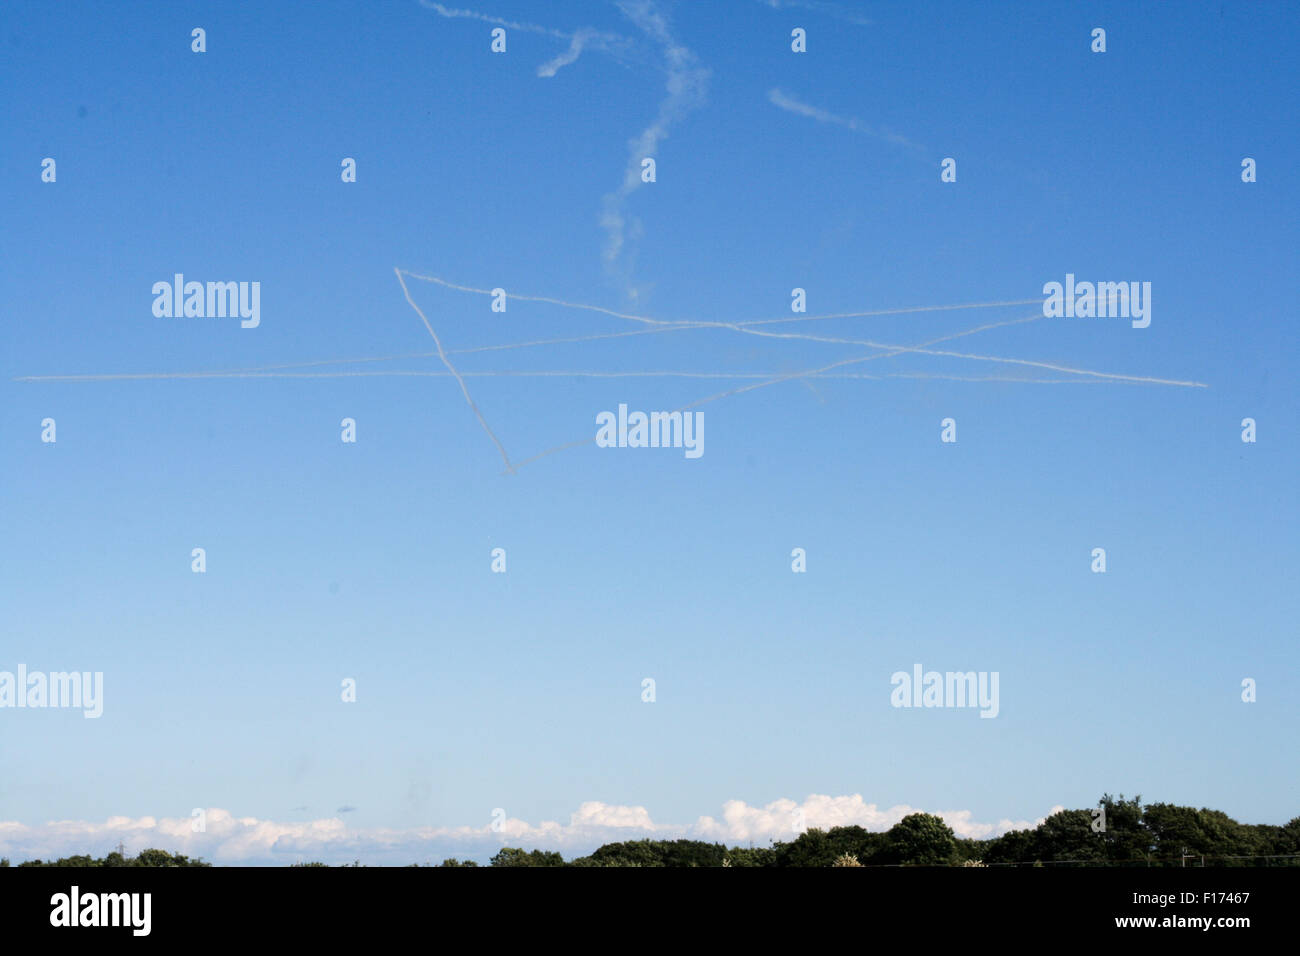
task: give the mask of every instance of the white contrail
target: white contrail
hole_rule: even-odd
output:
[[[922,354],[942,354],[972,358],[958,353],[930,350],[928,346],[995,328],[1038,320],[1044,317],[1041,312],[1027,317],[982,325],[975,328],[934,338],[917,346],[898,346],[892,351],[841,360],[816,369],[784,374],[762,381],[732,389],[703,398],[674,410],[685,411],[729,397],[795,379],[814,377],[844,366],[889,357],[907,352]],[[1200,383],[1182,382],[1141,377],[1112,375],[1018,360],[1008,360],[1019,364],[1040,365],[1057,370],[1097,376],[1102,379],[1138,383],[1174,385],[1193,387],[1207,387]],[[549,449],[516,463],[516,470],[539,459],[566,449],[588,445],[595,440],[595,436]],[[982,357],[994,361],[1003,361],[996,358]]]
[[[628,313],[620,312],[598,306],[560,300],[549,297],[507,293],[507,299],[545,303],[569,308],[596,312],[614,317],[655,325],[667,325],[684,324]],[[455,290],[492,296],[492,291],[458,284],[437,277],[413,273],[406,270],[398,270],[403,274],[414,279],[435,283]]]
[[[815,120],[819,122],[837,125],[872,136],[895,145],[923,153],[928,153],[927,148],[911,141],[901,135],[884,128],[874,128],[855,118],[841,116],[803,102],[776,87],[769,91],[768,98],[771,103],[780,108]]]
[[[865,129],[864,125],[854,118],[840,116],[802,102],[795,99],[778,88],[774,88],[769,91],[768,97],[770,102],[782,109],[811,118],[819,122],[839,125],[852,130],[860,131]]]
[[[844,8],[838,4],[826,2],[819,0],[758,0],[764,5],[774,10],[790,8],[804,9],[856,25],[863,26],[870,25],[874,22]]]
[[[835,362],[811,371],[821,373],[847,365],[896,356],[905,352],[918,354],[937,355],[1023,365],[1120,382],[1203,388],[1207,386],[1203,383],[1099,372],[1042,362],[930,349],[931,345],[995,328],[1039,320],[1045,316],[1039,313],[1027,317],[986,324],[975,328],[939,337],[916,346],[892,346],[871,342],[863,342],[877,348],[892,350]],[[681,411],[722,398],[805,376],[806,371],[786,374],[754,385],[745,386],[709,397],[677,410]]]
[[[727,397],[780,383],[805,376],[810,372],[823,373],[842,366],[891,357],[906,352],[922,352],[931,345],[995,328],[1032,321],[1042,318],[1041,313],[1029,317],[986,324],[967,330],[942,336],[913,347],[899,346],[889,352],[878,352],[871,355],[841,360],[813,370],[784,374],[759,383],[740,387],[699,400],[676,410],[683,411]]]
[[[466,9],[459,9],[449,8],[440,3],[420,0],[422,6],[433,10],[445,18],[460,18],[473,19],[516,30],[540,34],[562,39],[570,39],[571,35],[560,30],[535,24],[510,21],[497,17]]]
[[[519,467],[565,449],[589,444],[594,438],[569,443],[542,452],[516,464],[511,459],[468,392],[466,377],[579,377],[602,378],[666,377],[752,380],[749,384],[702,398],[675,411],[685,411],[721,399],[787,381],[817,378],[935,378],[962,381],[999,381],[1040,384],[1105,383],[1208,387],[1203,383],[1100,372],[1047,362],[934,349],[931,345],[1001,327],[1043,319],[1042,309],[1026,317],[989,323],[910,346],[855,339],[763,331],[752,326],[781,322],[975,308],[1016,303],[970,303],[954,306],[934,306],[740,322],[670,321],[540,296],[512,295],[518,299],[596,312],[650,326],[632,331],[462,349],[463,353],[695,329],[717,328],[770,338],[808,340],[822,343],[860,345],[879,350],[873,354],[843,359],[817,368],[783,374],[685,371],[492,370],[461,373],[448,358],[454,351],[445,349],[423,310],[415,303],[404,276],[471,293],[492,295],[491,291],[452,283],[437,277],[419,275],[393,267],[407,301],[421,319],[436,346],[436,353],[420,353],[275,365],[249,369],[180,373],[124,373],[101,375],[28,376],[13,380],[31,382],[78,382],[165,379],[242,378],[331,378],[397,376],[454,378],[480,424],[496,446],[509,473],[515,473]],[[1065,373],[1084,378],[1064,379],[953,376],[935,373],[888,373],[881,376],[833,371],[851,365],[906,353],[921,354],[1018,365]],[[293,372],[285,370],[333,364],[387,361],[437,354],[447,371],[400,370],[321,372]]]
[[[700,67],[694,54],[673,39],[666,17],[648,0],[619,0],[618,7],[633,24],[662,48],[667,79],[667,96],[661,103],[655,119],[635,138],[629,142],[629,155],[623,178],[617,189],[605,195],[599,223],[606,233],[606,242],[602,254],[607,269],[617,272],[624,254],[627,226],[624,212],[627,197],[642,185],[641,166],[642,159],[658,157],[660,143],[666,138],[672,125],[684,115],[704,103],[710,72]],[[630,281],[631,266],[623,260],[622,269],[625,281]],[[638,290],[629,286],[629,295],[635,299]]]
[[[618,35],[589,28],[581,28],[571,33],[561,30],[536,24],[511,21],[472,10],[449,8],[440,3],[421,0],[421,4],[446,18],[459,18],[472,19],[519,31],[532,33],[569,41],[569,48],[538,67],[537,76],[546,78],[553,77],[559,69],[576,61],[586,47],[591,47],[615,54],[625,49],[630,42]]]
[[[434,370],[387,370],[374,371],[296,372],[231,371],[209,372],[80,374],[13,377],[12,382],[80,383],[137,380],[206,379],[246,378],[255,379],[298,379],[372,377],[436,377],[440,378],[517,377],[635,378],[640,377],[707,379],[725,380],[768,379],[784,374],[773,372],[700,372],[673,370],[633,371],[571,370],[487,370],[450,372]],[[798,373],[799,379],[880,380],[889,378],[934,379],[964,382],[995,382],[1021,384],[1107,384],[1101,380],[1085,378],[1028,378],[1009,376],[963,376],[940,373],[911,372],[871,373],[810,373]],[[1114,383],[1135,385],[1148,384],[1139,380]]]
[[[1206,387],[1204,383],[1107,373],[1030,360],[929,349],[868,340],[786,333],[768,333],[750,328],[757,325],[853,317],[903,314],[1037,303],[1037,299],[936,306],[926,306],[735,322],[731,323],[688,320],[663,320],[611,310],[602,307],[538,296],[513,295],[520,300],[542,302],[578,309],[583,309],[652,325],[648,328],[629,331],[565,337],[428,352],[336,359],[199,372],[15,377],[13,381],[98,381],[140,379],[226,377],[250,377],[254,373],[329,365],[354,364],[508,350],[557,344],[566,344],[694,329],[723,329],[768,337],[806,340],[829,344],[852,344],[879,349],[893,355],[909,352],[970,360],[1020,364],[1077,375],[1102,378],[1121,383]],[[490,290],[456,284],[436,277],[421,275],[397,269],[398,275],[436,283],[462,291],[490,295]],[[1036,313],[1023,319],[977,327],[983,329],[1034,320],[1042,316]],[[1050,381],[1012,378],[1008,381]],[[999,380],[974,378],[969,381]],[[410,300],[404,281],[403,288]]]
[[[818,336],[801,333],[782,333],[768,332],[749,327],[763,322],[733,323],[716,321],[712,322],[687,320],[669,321],[546,297],[509,294],[513,298],[593,311],[624,319],[663,327],[663,332],[683,328],[719,328],[770,338],[806,340],[830,344],[844,344],[859,345],[887,351],[887,357],[905,352],[973,360],[1017,364],[1057,371],[1123,381],[1190,387],[1207,387],[1204,383],[1108,373],[1031,360],[955,352],[877,342],[873,340]],[[406,275],[462,291],[489,294],[491,290],[484,290],[452,283],[436,277],[419,275],[403,271]],[[872,313],[842,313],[824,316],[802,316],[796,319],[779,321],[803,321],[827,318],[840,318],[876,314],[896,314],[891,310],[882,310]],[[917,307],[909,311],[931,311],[956,308],[975,308],[1004,303],[977,303],[957,306]],[[978,327],[976,331],[1043,318],[1039,312],[1022,319]],[[933,340],[938,342],[970,333],[963,332]],[[1039,299],[1026,300],[1021,304],[1040,303]]]
[[[573,34],[569,48],[538,67],[537,73],[538,77],[553,77],[559,69],[576,61],[587,44],[601,36],[596,30],[582,29]]]
[[[437,335],[423,312],[413,300],[399,269],[394,269],[408,302],[420,317],[435,343],[440,357],[447,369],[457,380],[466,401],[473,411],[480,424],[499,450],[508,472],[513,473],[514,469],[504,447],[489,426],[471,397],[463,378],[456,370],[449,360]]]
[[[630,285],[631,267],[624,254],[629,230],[625,210],[627,197],[641,185],[641,163],[643,159],[657,157],[659,147],[676,121],[703,102],[710,73],[699,66],[694,53],[674,40],[667,19],[651,0],[618,0],[617,7],[637,28],[662,50],[662,65],[667,77],[667,97],[661,101],[656,117],[638,136],[629,141],[629,154],[622,181],[617,188],[603,196],[599,222],[606,235],[602,256],[606,269],[612,273],[621,271],[630,297],[636,297],[639,291]],[[575,62],[586,48],[594,47],[622,59],[632,48],[632,41],[620,35],[584,28],[571,33],[533,23],[515,22],[469,9],[451,8],[432,0],[421,0],[422,5],[447,18],[464,18],[569,41],[568,49],[540,65],[536,74],[541,77],[553,77],[563,67]]]
[[[863,311],[805,315],[728,323],[700,320],[664,320],[642,315],[618,311],[594,305],[541,296],[507,293],[508,299],[545,303],[573,309],[591,311],[615,317],[648,324],[668,326],[724,327],[745,326],[917,313],[1040,304],[1043,298],[929,306],[921,306]],[[400,270],[404,275],[417,280],[435,283],[454,290],[489,296],[493,294],[492,290],[458,284],[435,276],[413,273],[407,270]]]
[[[698,329],[746,327],[780,323],[865,316],[877,316],[1029,304],[1039,300],[1013,301],[918,307],[743,321],[735,324],[688,320],[672,321],[629,315],[600,307],[540,297],[516,296],[522,300],[547,302],[572,308],[593,310],[617,317],[658,324],[654,327],[626,331],[554,338],[443,350],[447,356],[586,342]],[[342,358],[182,373],[124,373],[14,377],[12,381],[103,381],[137,378],[144,379],[222,377],[242,377],[246,374],[333,365],[348,365],[433,357],[440,356],[437,350],[378,356]],[[491,295],[490,291],[450,283],[435,277],[424,276],[400,270],[408,277],[439,283],[454,289]]]

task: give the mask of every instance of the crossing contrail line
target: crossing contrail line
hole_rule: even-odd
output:
[[[935,338],[914,347],[898,347],[893,351],[846,359],[806,372],[794,372],[708,396],[674,410],[681,412],[725,398],[795,379],[819,375],[840,367],[888,357],[906,352],[919,352],[967,357],[960,353],[940,351],[927,351],[928,346],[1003,326],[1035,321],[1044,317],[1041,313],[1023,318],[987,324],[971,329]],[[1116,379],[1128,383],[1168,384],[1207,387],[1199,383],[1179,382],[1150,378],[1090,372],[1020,360],[1007,360],[1018,364],[1041,365],[1063,371],[1093,375],[1102,380]],[[594,437],[552,448],[517,463],[518,468],[560,451],[594,442]]]
[[[759,325],[847,317],[937,311],[1021,304],[1016,302],[980,303],[946,306],[925,306],[896,310],[882,310],[736,322],[711,322],[688,320],[669,322],[556,299],[519,295],[515,298],[531,301],[544,301],[569,307],[596,310],[612,316],[656,324],[652,327],[628,331],[556,338],[428,352],[320,360],[194,373],[127,374],[92,376],[17,376],[13,381],[83,381],[127,379],[221,377],[239,373],[391,361],[412,358],[440,357],[561,344],[567,344],[694,329],[724,329],[762,337],[812,341],[827,344],[849,344],[889,350],[900,349],[897,345],[870,340],[791,333],[765,332],[751,327]],[[935,351],[903,347],[904,351],[981,361],[1008,362],[1035,364],[1031,360],[1005,359],[993,356]],[[454,289],[489,294],[490,290],[481,290],[398,269],[400,275],[439,283]],[[1084,375],[1106,374],[1043,363],[1042,368]],[[1202,383],[1182,382],[1156,379],[1148,383],[1205,387]],[[403,287],[410,303],[409,291],[403,281]],[[1126,381],[1129,377],[1119,377],[1116,381]]]
[[[889,351],[888,357],[905,352],[973,360],[1020,364],[1061,372],[1098,377],[1118,381],[1131,381],[1183,387],[1207,387],[1204,383],[1100,372],[1038,361],[902,346],[870,340],[808,335],[804,333],[781,333],[758,330],[750,326],[780,321],[807,321],[826,318],[841,318],[875,314],[895,314],[891,311],[844,313],[822,316],[803,316],[792,319],[764,320],[737,323],[684,320],[672,322],[610,310],[598,306],[568,302],[548,297],[528,296],[516,294],[515,299],[545,302],[566,307],[596,311],[616,317],[671,328],[720,328],[768,338],[805,340],[831,344],[846,344],[859,345]],[[413,278],[434,282],[458,290],[491,295],[491,291],[452,283],[437,277],[419,275],[401,270]],[[916,307],[906,311],[933,311],[957,308],[978,308],[1012,303],[976,303],[956,306]],[[980,326],[980,330],[1016,323],[1006,322]],[[1045,317],[1040,312],[1022,321]],[[969,332],[934,340],[940,342]],[[1037,298],[1020,304],[1042,303]]]
[[[535,340],[430,352],[401,353],[392,355],[331,359],[207,371],[172,373],[114,373],[106,374],[27,376],[15,377],[12,381],[103,381],[140,379],[245,377],[244,373],[263,372],[334,365],[358,364],[449,355],[457,355],[559,344],[566,344],[688,330],[713,328],[742,331],[749,325],[788,321],[786,319],[735,323],[708,322],[677,324],[619,332]],[[756,332],[758,336],[782,338],[799,338],[826,343],[872,345],[869,341],[794,334]],[[896,348],[891,345],[881,344],[880,348]]]
[[[206,373],[145,373],[38,376],[17,378],[12,381],[79,383],[126,380],[201,379],[322,379],[364,377],[420,377],[455,378],[452,372],[432,370],[386,370],[370,371],[350,370],[333,372],[281,372],[237,371]],[[619,371],[589,370],[461,370],[456,374],[465,378],[486,377],[626,378],[752,379],[765,380],[784,374],[773,372],[703,372],[676,370],[641,370]],[[898,372],[876,374],[799,372],[796,377],[802,379],[846,379],[881,380],[887,378],[935,379],[968,382],[999,382],[1029,384],[1108,384],[1100,380],[1083,378],[1032,378],[1009,376],[961,376],[942,373]],[[1138,381],[1125,381],[1114,384],[1151,384]]]
[[[648,317],[618,312],[600,307],[543,297],[515,295],[520,299],[527,301],[541,301],[566,307],[583,309],[656,326],[671,325],[675,327],[704,326],[727,328],[752,334],[784,339],[798,337],[797,333],[768,333],[731,323],[666,322]],[[887,346],[872,342],[859,343],[878,349],[893,349],[868,356],[834,363],[816,371],[827,371],[842,365],[895,355],[907,352],[922,351],[927,346],[989,329],[1040,319],[1044,316],[1040,312],[1026,318],[986,324],[971,330],[947,335],[928,341],[917,347],[897,346]],[[808,372],[798,372],[759,382],[703,399],[677,410],[682,411],[722,398],[797,378],[806,377]],[[480,290],[451,283],[436,277],[429,277],[407,272],[412,278],[421,279],[464,291],[481,292],[491,295],[491,290]],[[519,463],[518,467],[564,449],[585,444],[593,438],[547,450]],[[408,302],[415,306],[402,275],[404,270],[394,267]],[[497,442],[510,473],[516,473],[517,467],[511,467],[503,449]],[[432,335],[432,329],[423,313],[416,308]],[[485,421],[479,414],[480,423],[491,433]],[[444,362],[451,368],[444,355]]]
[[[591,443],[595,438],[566,443],[514,464],[468,391],[466,377],[578,377],[601,378],[663,377],[760,380],[712,395],[675,409],[680,412],[732,396],[792,380],[824,378],[931,378],[973,382],[992,381],[1031,384],[1144,384],[1204,388],[1206,383],[1101,372],[1055,363],[929,348],[933,345],[996,328],[1043,319],[1041,311],[1022,318],[989,323],[910,346],[859,339],[761,330],[754,326],[833,319],[1039,304],[1038,299],[850,312],[736,322],[659,319],[550,297],[508,294],[509,298],[595,312],[649,326],[636,330],[509,343],[452,350],[445,348],[425,313],[414,300],[403,276],[470,293],[489,295],[493,292],[393,267],[405,297],[433,339],[437,351],[316,361],[203,372],[23,376],[13,381],[78,382],[159,379],[250,378],[330,378],[400,376],[454,378],[481,427],[495,444],[509,473],[515,473],[519,467],[559,451]],[[670,371],[510,370],[459,371],[448,356],[678,331],[688,329],[719,329],[768,338],[863,346],[879,350],[872,354],[843,359],[818,368],[781,374],[757,373]],[[937,373],[835,373],[837,368],[907,353],[1027,366],[1077,376],[1068,379],[956,376]],[[287,370],[431,357],[437,355],[447,371],[411,370],[296,372]]]
[[[942,336],[915,346],[895,346],[867,340],[853,340],[788,333],[767,332],[736,323],[683,321],[671,322],[581,303],[568,302],[548,297],[515,294],[515,298],[525,301],[544,302],[564,307],[591,311],[658,327],[705,327],[724,328],[743,333],[779,339],[802,339],[837,344],[856,344],[882,350],[872,355],[843,360],[815,370],[822,373],[845,365],[906,353],[931,354],[1023,365],[1117,381],[1141,381],[1153,384],[1196,386],[1200,384],[1145,377],[1105,373],[1028,360],[1007,359],[941,350],[929,350],[928,346],[990,329],[1037,320],[1045,317],[1041,311],[1025,318],[985,324],[967,331]],[[807,377],[808,371],[788,374],[726,391],[695,402],[674,411],[683,411],[724,398],[787,381]],[[491,290],[483,290],[450,282],[441,278],[406,272],[412,278],[431,282],[462,291],[491,295]],[[510,472],[550,454],[593,441],[595,437],[546,450],[520,462]],[[413,303],[406,282],[401,282],[408,301]],[[395,267],[400,279],[404,271]],[[480,422],[487,427],[480,415]]]
[[[542,296],[533,296],[507,292],[507,299],[536,302],[595,312],[647,324],[730,328],[736,326],[747,326],[796,322],[928,312],[1041,304],[1042,298],[1033,299],[916,307],[808,315],[746,321],[739,323],[726,323],[697,320],[664,320],[631,313],[625,313],[594,305],[573,302]],[[408,277],[437,284],[459,291],[492,296],[492,290],[457,284],[441,278],[400,270]]]
[[[56,375],[15,377],[12,381],[96,381],[186,378],[252,377],[246,373],[252,373],[340,364],[353,364],[472,353],[551,344],[558,344],[675,331],[706,326],[686,325],[589,336],[533,341],[437,352],[406,353],[388,356],[317,360],[311,362],[249,367],[240,369],[175,373],[118,373],[95,375]],[[1099,372],[1040,361],[904,346],[871,340],[806,335],[795,333],[770,333],[744,328],[747,323],[716,323],[706,327],[724,328],[764,337],[800,339],[829,344],[859,345],[888,351],[892,355],[908,352],[978,361],[1018,364],[1071,374],[1098,377],[1115,381],[1202,388],[1207,387],[1206,383]],[[1036,314],[1016,322],[1032,320],[1043,316]],[[990,328],[1014,322],[979,327]]]
[[[470,406],[483,429],[493,441],[501,455],[509,473],[514,473],[515,470],[504,447],[490,427],[470,395],[464,380],[449,360],[437,335],[424,313],[414,301],[402,276],[401,270],[394,268],[407,301],[420,317],[434,341],[441,359],[447,369],[457,380],[466,401]]]
[[[1137,384],[1156,384],[1189,387],[1208,387],[1201,383],[1098,372],[1036,361],[973,355],[945,350],[929,350],[928,346],[998,327],[1040,320],[1044,315],[1038,314],[1028,317],[983,325],[972,329],[944,336],[928,341],[917,347],[899,347],[894,351],[842,360],[817,369],[819,373],[846,365],[890,357],[905,352],[910,352],[966,358],[982,358],[989,361],[1000,362],[1045,368],[1068,373],[1091,376],[1103,380],[1114,380]],[[722,398],[800,377],[804,373],[792,373],[781,377],[727,391],[682,407],[681,411]]]
[[[815,370],[787,374],[749,385],[733,389],[698,400],[673,411],[680,412],[748,391],[769,386],[793,379],[808,377],[809,372],[822,373],[841,366],[883,358],[906,351],[915,350],[900,346],[894,353],[879,353],[840,361]],[[922,347],[1006,325],[1017,324],[1042,318],[1042,314],[1025,318],[987,324],[973,329],[944,336],[922,343]],[[544,451],[518,463],[518,468],[556,452],[596,441],[594,436],[584,441],[573,442]]]

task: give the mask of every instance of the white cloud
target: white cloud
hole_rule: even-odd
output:
[[[297,823],[236,816],[224,809],[207,809],[205,833],[192,832],[192,818],[113,817],[103,822],[57,821],[35,826],[0,821],[0,855],[18,861],[36,858],[48,859],[81,854],[102,856],[122,841],[131,855],[149,847],[200,857],[217,865],[278,865],[317,860],[335,864],[360,859],[364,864],[383,865],[436,862],[450,856],[485,860],[504,845],[560,851],[568,858],[585,854],[605,843],[646,838],[704,840],[732,845],[757,844],[794,839],[795,811],[802,811],[804,826],[826,829],[850,824],[881,832],[920,808],[900,804],[883,810],[859,795],[831,796],[813,794],[801,803],[787,798],[756,807],[737,799],[725,802],[720,819],[704,815],[691,824],[656,824],[645,807],[584,802],[565,824],[551,820],[533,824],[514,818],[503,821],[499,832],[490,827],[352,828],[336,817]],[[1030,828],[1042,821],[973,822],[970,811],[936,811],[960,837],[987,838],[1014,829]]]

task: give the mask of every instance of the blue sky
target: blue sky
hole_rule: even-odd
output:
[[[104,672],[104,712],[0,709],[0,855],[104,850],[128,833],[226,861],[484,855],[505,838],[486,827],[503,807],[521,841],[573,850],[611,834],[681,832],[740,842],[788,833],[785,804],[804,806],[809,824],[892,822],[905,806],[943,812],[977,836],[1112,792],[1221,809],[1246,822],[1283,823],[1297,814],[1296,494],[1296,15],[1283,4],[947,4],[480,2],[453,10],[417,3],[280,5],[9,3],[2,23],[0,303],[0,670]],[[1047,281],[1150,281],[1153,320],[1039,318],[935,345],[986,359],[907,353],[841,369],[882,377],[790,379],[704,404],[705,455],[688,461],[680,450],[571,448],[504,474],[500,456],[449,376],[19,380],[31,377],[197,372],[412,354],[410,358],[293,370],[445,372],[393,270],[667,320],[731,322],[791,317],[791,289],[807,289],[808,315],[1040,299]],[[786,375],[873,353],[869,347],[699,329],[451,356],[459,372],[640,371]],[[469,375],[468,390],[514,462],[593,434],[601,410],[671,410],[761,378]],[[635,321],[521,298],[494,314],[486,296],[407,278],[412,297],[449,350],[635,330]],[[1042,312],[1036,304],[781,324],[773,330],[909,345]],[[1000,713],[890,707],[891,673],[924,668],[1000,673]],[[178,272],[198,281],[260,281],[262,322],[154,316],[152,286]],[[641,140],[652,144],[658,181],[620,190]],[[189,834],[195,806],[262,821]],[[1206,387],[1099,378],[988,357]],[[508,22],[506,53],[490,52],[492,17]],[[580,56],[541,77],[579,35]],[[791,573],[792,548],[807,549],[807,573]],[[1258,182],[1241,182],[1242,157],[1257,160]],[[356,419],[358,442],[340,442],[342,418]],[[190,572],[193,547],[206,548],[207,573]],[[357,182],[340,182],[342,158],[356,158]],[[1089,570],[1094,547],[1107,549],[1107,573]],[[1258,442],[1241,442],[1242,418],[1257,420]],[[1092,28],[1106,28],[1107,52],[1090,51]],[[957,160],[957,182],[939,181],[944,157]],[[340,701],[342,679],[357,680],[357,703]],[[957,443],[939,441],[945,417],[957,420]],[[807,53],[790,51],[793,28],[807,30]],[[490,572],[495,547],[507,549],[507,573]],[[206,29],[207,52],[190,51],[192,28]],[[1242,679],[1258,681],[1258,702],[1241,701]]]

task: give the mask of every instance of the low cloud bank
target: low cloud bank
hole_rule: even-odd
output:
[[[351,827],[337,817],[304,822],[285,822],[234,815],[221,808],[206,809],[203,832],[194,832],[194,818],[114,817],[102,822],[56,821],[34,826],[0,821],[0,856],[17,862],[85,854],[102,857],[122,842],[131,856],[148,847],[200,858],[217,865],[282,865],[311,861],[339,864],[356,860],[373,865],[435,864],[450,856],[484,862],[502,846],[560,851],[566,859],[587,854],[602,844],[644,838],[705,840],[734,846],[792,840],[800,829],[856,825],[875,831],[887,830],[905,816],[923,809],[900,804],[885,810],[855,794],[847,796],[811,795],[801,802],[785,798],[757,807],[736,799],[725,802],[720,817],[701,816],[692,824],[655,823],[645,807],[584,802],[566,823],[546,821],[535,824],[515,818],[500,819],[496,825],[396,829]],[[969,810],[929,811],[943,818],[958,837],[984,839],[1012,830],[1035,827],[1041,820],[977,822]]]

